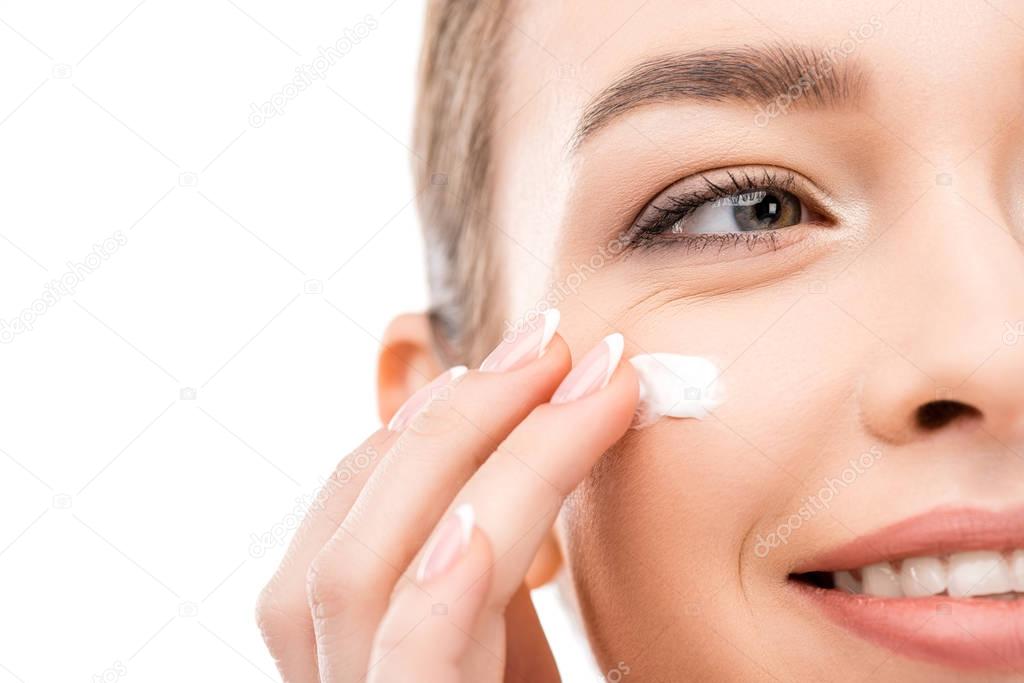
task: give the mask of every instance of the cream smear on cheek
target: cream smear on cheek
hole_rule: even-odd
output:
[[[724,399],[717,366],[707,358],[669,353],[654,353],[634,356],[628,360],[637,371],[640,387],[639,399],[632,427],[638,429],[651,425],[662,417],[702,419]]]

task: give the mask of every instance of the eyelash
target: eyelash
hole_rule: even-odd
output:
[[[718,245],[719,251],[745,245],[750,250],[763,246],[773,249],[777,248],[778,230],[764,230],[741,233],[713,233],[691,234],[669,232],[675,224],[688,217],[699,208],[709,202],[755,191],[778,190],[796,193],[791,190],[796,183],[796,176],[791,172],[786,172],[775,169],[758,169],[752,173],[745,171],[724,171],[727,183],[715,182],[709,174],[698,174],[696,179],[704,183],[704,187],[691,191],[683,191],[660,200],[666,206],[658,206],[653,203],[644,209],[628,230],[625,239],[629,247],[637,250],[682,246],[689,250],[698,251]]]

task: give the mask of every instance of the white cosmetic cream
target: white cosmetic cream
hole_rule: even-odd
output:
[[[709,411],[720,404],[723,398],[718,369],[710,360],[702,357],[681,355],[670,353],[639,354],[629,359],[639,376],[640,396],[633,424],[634,429],[646,427],[663,417],[704,419]]]

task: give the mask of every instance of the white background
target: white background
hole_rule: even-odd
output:
[[[279,3],[251,0],[131,0],[100,3],[0,3],[0,278],[0,417],[0,591],[0,681],[230,681],[278,678],[252,621],[255,597],[284,551],[287,531],[340,457],[377,424],[373,380],[378,340],[390,316],[425,305],[424,272],[408,162],[411,112],[423,10],[421,0]],[[261,122],[250,118],[251,106],[271,99],[325,48],[357,31],[363,36],[313,85],[289,98],[280,114]],[[123,241],[92,269],[87,258],[103,240]],[[64,278],[74,286],[46,300],[47,284]],[[24,329],[9,325],[35,304],[36,314]]]

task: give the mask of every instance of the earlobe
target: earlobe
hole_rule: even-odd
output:
[[[399,315],[392,320],[384,333],[383,344],[378,360],[377,384],[378,410],[382,423],[386,424],[398,409],[412,393],[438,375],[443,369],[433,350],[428,318],[425,313]]]

